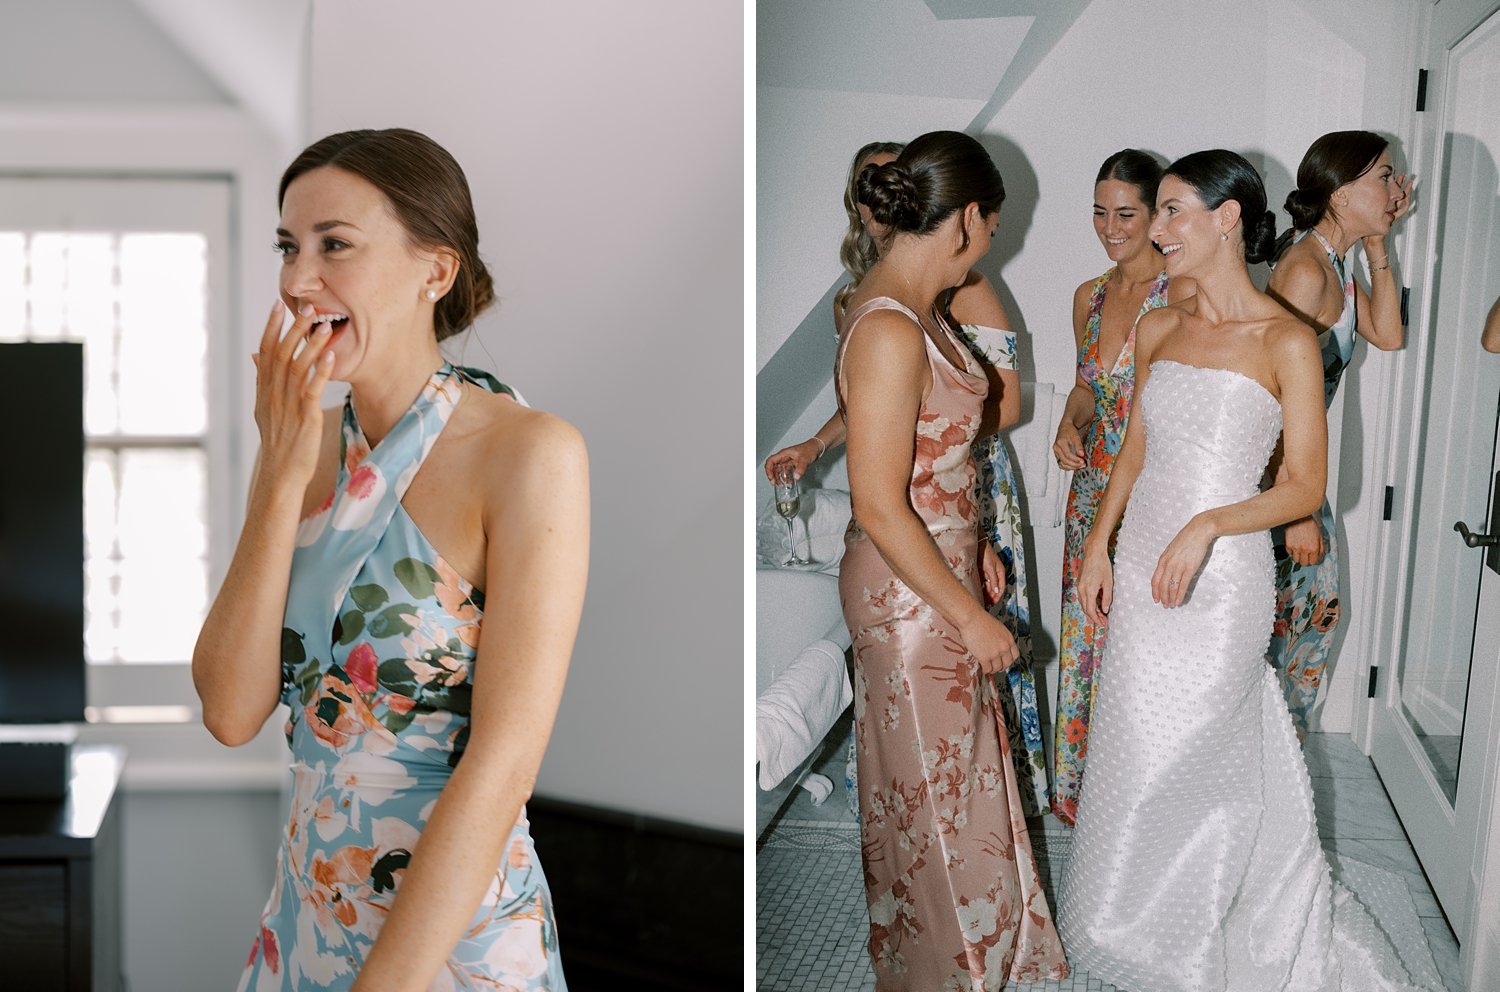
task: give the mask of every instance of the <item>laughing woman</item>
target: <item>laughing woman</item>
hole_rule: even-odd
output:
[[[1077,583],[1085,544],[1121,445],[1135,392],[1135,329],[1145,313],[1169,303],[1169,281],[1161,255],[1148,237],[1162,167],[1142,150],[1124,149],[1105,160],[1096,177],[1093,212],[1096,234],[1113,265],[1103,275],[1080,284],[1074,295],[1073,318],[1077,351],[1076,382],[1068,397],[1052,451],[1061,469],[1074,472],[1066,509],[1059,686],[1054,727],[1054,816],[1069,826],[1074,825],[1087,752],[1097,666],[1104,650],[1106,618],[1090,619],[1080,602]],[[1183,276],[1170,284],[1173,301],[1192,295],[1192,280]]]
[[[466,328],[492,300],[465,176],[448,153],[416,131],[396,130],[337,133],[306,148],[280,181],[280,293],[256,355],[256,419],[262,438],[243,531],[194,653],[193,673],[208,730],[229,746],[250,741],[280,702],[288,705],[293,788],[274,881],[239,988],[245,990],[564,989],[547,885],[535,856],[524,809],[553,723],[582,606],[588,546],[587,459],[579,434],[563,421],[520,405],[494,378],[445,363],[437,342]],[[318,408],[322,387],[332,378],[351,385],[343,410]]]
[[[1343,131],[1323,135],[1312,144],[1298,167],[1297,187],[1288,195],[1285,206],[1299,235],[1276,263],[1266,291],[1317,332],[1323,361],[1325,406],[1330,405],[1353,354],[1356,333],[1381,351],[1399,348],[1403,341],[1399,296],[1386,239],[1394,223],[1407,213],[1411,204],[1405,176],[1395,174],[1386,140],[1368,131]],[[1277,563],[1277,616],[1269,657],[1278,672],[1299,739],[1305,737],[1341,612],[1335,520],[1326,499],[1317,512],[1273,531]],[[1369,295],[1355,280],[1348,255],[1355,242],[1363,244],[1372,286]]]

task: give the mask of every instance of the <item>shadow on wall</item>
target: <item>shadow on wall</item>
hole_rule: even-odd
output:
[[[1010,320],[1010,329],[1016,333],[1021,380],[1036,381],[1034,354],[1026,322],[1014,295],[1001,275],[1006,265],[1020,254],[1037,208],[1039,189],[1036,173],[1026,155],[1015,141],[1003,135],[988,133],[974,135],[987,151],[1001,173],[1006,194],[996,235],[989,251],[976,267],[994,286]]]

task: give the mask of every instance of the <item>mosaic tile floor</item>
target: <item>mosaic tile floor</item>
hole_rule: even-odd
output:
[[[865,951],[867,928],[860,869],[858,831],[849,813],[843,783],[842,735],[848,728],[836,727],[817,769],[835,781],[834,793],[818,807],[800,789],[762,839],[757,854],[756,901],[757,922],[756,987],[759,992],[870,992],[875,984]],[[1457,945],[1443,918],[1370,763],[1344,735],[1321,734],[1310,737],[1307,750],[1323,844],[1341,878],[1398,939],[1398,950],[1413,976],[1442,982],[1450,992],[1462,992]],[[1069,832],[1048,817],[1033,824],[1032,839],[1042,877],[1050,892],[1068,853]],[[1121,992],[1082,972],[1065,981],[1007,988],[1025,992]]]

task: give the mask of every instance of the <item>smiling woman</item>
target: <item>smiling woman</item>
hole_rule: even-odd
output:
[[[443,361],[436,342],[464,329],[492,299],[464,174],[447,152],[416,131],[398,130],[337,133],[307,148],[281,181],[280,291],[257,353],[256,419],[262,442],[241,542],[194,651],[193,672],[209,731],[231,746],[251,739],[279,702],[289,705],[294,784],[274,882],[240,989],[426,987],[440,971],[458,988],[565,989],[547,885],[536,859],[524,810],[557,709],[582,605],[588,544],[587,467],[582,440],[567,423],[519,404],[508,386]],[[333,377],[351,386],[343,411],[318,409],[322,386]]]
[[[1323,360],[1325,406],[1331,404],[1354,352],[1356,333],[1381,350],[1399,349],[1404,339],[1399,298],[1386,239],[1394,223],[1411,209],[1405,175],[1396,175],[1386,139],[1369,131],[1340,131],[1323,135],[1310,146],[1298,167],[1297,185],[1285,202],[1296,233],[1282,236],[1283,252],[1266,291],[1316,331]],[[1303,737],[1327,667],[1341,612],[1339,555],[1333,511],[1326,499],[1316,513],[1273,530],[1277,567],[1278,614],[1269,657],[1278,673],[1299,737]],[[1349,254],[1356,241],[1362,242],[1369,262],[1370,293],[1355,281]]]

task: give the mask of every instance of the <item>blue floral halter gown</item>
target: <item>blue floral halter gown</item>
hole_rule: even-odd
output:
[[[1285,549],[1285,527],[1272,528],[1276,568],[1277,607],[1268,660],[1277,671],[1299,740],[1305,738],[1309,730],[1309,718],[1325,675],[1341,613],[1338,536],[1335,517],[1326,498],[1314,516],[1322,532],[1326,550],[1323,558],[1313,565],[1298,565]],[[1344,303],[1338,320],[1317,335],[1324,365],[1325,410],[1330,405],[1353,355],[1357,322],[1355,282],[1346,262],[1316,230],[1309,232],[1324,250],[1343,288]]]
[[[363,436],[350,398],[343,409],[341,461],[334,497],[300,525],[290,578],[282,639],[283,702],[291,708],[286,731],[292,753],[293,795],[279,854],[275,882],[239,986],[240,992],[348,990],[396,898],[412,849],[467,743],[474,664],[485,596],[456,573],[420,532],[399,502],[447,422],[467,381],[514,397],[514,392],[486,375],[443,364],[391,432],[372,450]],[[524,810],[509,832],[505,853],[476,912],[429,988],[433,990],[564,990],[548,887],[534,851]]]

